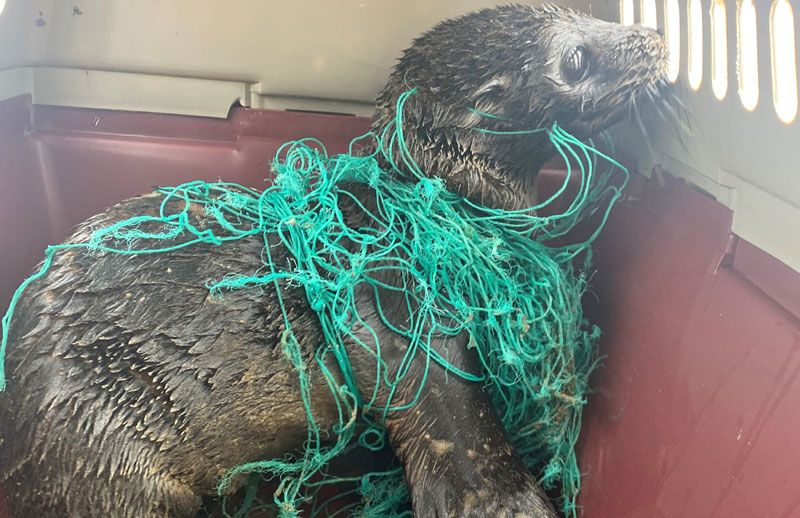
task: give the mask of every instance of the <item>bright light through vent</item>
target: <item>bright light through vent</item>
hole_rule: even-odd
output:
[[[688,78],[690,87],[695,90],[698,90],[702,82],[703,50],[703,24],[701,0],[689,0],[688,6]]]
[[[759,95],[758,62],[757,21],[756,9],[753,0],[740,0],[737,20],[738,34],[737,48],[738,52],[738,91],[742,104],[746,110],[751,111],[755,109],[758,103]]]
[[[721,100],[725,98],[727,91],[728,84],[727,61],[727,41],[726,8],[724,0],[713,0],[711,8],[711,80],[713,93],[717,99]]]
[[[668,71],[668,79],[672,82],[676,81],[679,75],[680,59],[680,41],[681,37],[680,16],[680,8],[678,0],[665,0],[665,36],[669,54]]]
[[[788,0],[777,0],[773,6],[770,23],[771,40],[772,74],[774,93],[774,102],[777,115],[785,123],[791,123],[797,115],[798,101],[797,69],[796,64],[794,22],[794,17],[792,8]]]
[[[620,0],[620,20],[623,25],[634,25],[634,7],[633,0]]]
[[[656,4],[656,0],[641,0],[642,20],[642,24],[653,29],[657,29],[657,21]]]

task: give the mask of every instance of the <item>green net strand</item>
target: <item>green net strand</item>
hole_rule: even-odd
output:
[[[350,481],[329,474],[330,461],[355,445],[377,451],[387,443],[382,423],[388,413],[413,407],[424,388],[429,369],[436,365],[451,375],[485,385],[517,451],[545,489],[558,489],[560,507],[569,516],[576,516],[575,500],[580,489],[580,473],[575,453],[589,376],[598,360],[594,345],[600,331],[584,318],[580,301],[587,287],[592,245],[629,177],[626,169],[589,143],[581,142],[558,125],[526,131],[545,134],[566,165],[569,173],[554,194],[531,209],[509,211],[480,206],[448,190],[442,179],[428,176],[413,159],[403,136],[403,108],[415,89],[399,98],[396,117],[380,134],[369,133],[352,141],[349,154],[330,156],[320,141],[305,139],[284,144],[273,163],[274,184],[262,193],[233,183],[197,181],[159,190],[163,198],[158,216],[139,216],[93,231],[89,242],[48,247],[41,268],[18,288],[4,317],[0,361],[0,388],[6,386],[2,363],[12,316],[22,291],[46,273],[57,251],[81,247],[92,253],[145,254],[166,252],[202,243],[218,246],[257,235],[264,241],[263,265],[255,272],[239,272],[220,279],[199,279],[216,298],[236,289],[275,289],[286,326],[279,344],[289,367],[296,372],[309,423],[303,451],[295,455],[245,464],[232,469],[218,484],[222,495],[242,476],[247,480],[244,506],[229,516],[244,517],[247,509],[263,506],[254,489],[261,479],[279,481],[273,500],[282,518],[297,518],[304,508],[322,512],[326,503],[320,501],[321,488],[352,481],[361,503],[336,511],[364,518],[408,518],[408,490],[398,467]],[[314,352],[312,366],[296,338],[281,295],[286,286],[303,289],[324,334]],[[356,294],[365,288],[374,292],[380,321],[409,345],[398,368],[389,369],[382,357],[379,335],[359,313]],[[320,371],[338,408],[339,422],[330,430],[320,429],[311,409],[311,369]],[[466,372],[449,363],[446,352],[433,347],[465,332],[479,359],[480,372]],[[346,349],[355,347],[365,350],[375,361],[373,389],[361,393]],[[386,291],[402,292],[410,318],[400,326],[384,314],[379,300]],[[556,246],[552,243],[595,214],[600,223],[585,241]],[[356,203],[372,221],[358,229],[347,224],[342,207]],[[368,185],[376,199],[372,212],[348,188],[355,183]],[[571,177],[576,188],[564,210],[542,217],[536,212],[567,196]],[[213,225],[202,229],[191,224],[189,208],[200,205]],[[402,404],[394,398],[403,382],[416,386],[416,397]],[[421,355],[425,366],[421,379],[405,379],[411,365]],[[276,265],[271,250],[278,245],[288,251],[289,265]],[[376,151],[366,157],[355,152],[363,143],[372,143]],[[403,282],[395,286],[380,281],[388,271]],[[385,405],[378,405],[377,394],[383,388],[390,397]],[[610,181],[617,168],[625,175],[622,183]],[[499,135],[524,135],[517,132],[487,130]],[[340,377],[328,369],[337,364]]]

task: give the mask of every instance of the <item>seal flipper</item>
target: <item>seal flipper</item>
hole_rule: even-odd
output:
[[[398,385],[390,403],[394,408],[414,404],[407,409],[387,412],[385,422],[391,443],[403,465],[411,496],[414,518],[554,518],[558,515],[530,472],[526,468],[508,440],[507,434],[480,382],[469,381],[448,372],[437,363],[427,361],[426,354],[418,354],[413,359],[407,375]],[[408,348],[400,342],[401,338],[386,324],[377,310],[379,300],[383,314],[393,326],[408,320],[406,300],[390,290],[379,290],[377,296],[371,287],[363,296],[364,308],[357,308],[364,322],[382,343],[388,342],[394,346],[381,348],[381,358],[389,369],[388,378],[393,380]],[[467,335],[462,333],[454,337],[431,339],[430,346],[461,371],[478,372],[478,360],[474,350],[468,349]],[[375,359],[358,348],[352,348],[351,358],[362,392],[373,389]],[[388,404],[388,391],[382,387],[373,408],[382,409]],[[362,327],[355,330],[362,341],[367,344],[372,334]],[[424,383],[420,389],[418,381],[423,379]],[[390,279],[381,279],[388,285]]]

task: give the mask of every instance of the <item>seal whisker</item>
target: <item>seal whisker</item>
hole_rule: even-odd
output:
[[[636,97],[632,95],[631,101],[633,105],[633,112],[637,123],[641,131],[644,138],[645,143],[651,156],[654,155],[654,151],[650,141],[649,135],[641,117],[640,111],[638,106],[636,102]]]

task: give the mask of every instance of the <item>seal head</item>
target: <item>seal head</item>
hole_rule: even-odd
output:
[[[510,5],[476,12],[443,22],[417,39],[403,55],[377,103],[375,127],[377,132],[393,120],[398,96],[414,87],[418,93],[410,98],[403,113],[409,149],[426,174],[445,178],[449,188],[476,202],[497,208],[518,209],[534,205],[535,197],[534,179],[541,166],[556,153],[545,132],[555,123],[578,138],[585,139],[620,121],[635,102],[666,87],[667,47],[658,32],[641,26],[625,26],[599,20],[569,8]]]

